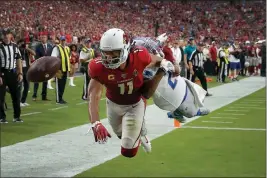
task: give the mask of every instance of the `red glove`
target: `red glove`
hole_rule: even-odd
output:
[[[108,137],[111,138],[111,136],[107,130],[102,124],[100,121],[96,121],[96,122],[92,124],[92,128],[95,138],[95,142],[104,143],[107,141]]]

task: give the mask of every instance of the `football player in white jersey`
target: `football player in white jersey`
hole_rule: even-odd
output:
[[[153,100],[155,104],[160,108],[171,112],[168,112],[168,117],[177,119],[181,122],[185,122],[184,116],[190,118],[195,116],[199,116],[206,115],[210,112],[209,109],[205,108],[203,104],[204,99],[206,95],[206,91],[204,90],[198,85],[182,77],[178,76],[174,76],[170,73],[164,76],[160,82],[156,91],[153,96]],[[150,53],[156,54],[164,57],[161,46],[167,40],[166,33],[162,39],[163,34],[159,36],[156,41],[150,38],[137,37],[133,39],[133,44],[146,47]],[[148,80],[152,78],[155,74],[157,70],[156,68],[146,68],[143,74],[145,79]]]

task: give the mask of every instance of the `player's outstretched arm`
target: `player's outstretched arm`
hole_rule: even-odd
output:
[[[169,61],[165,60],[167,59],[162,59],[161,57],[154,55],[150,54],[151,58],[151,63],[147,66],[152,67],[160,67],[154,77],[150,80],[144,83],[141,90],[142,90],[142,94],[144,98],[148,99],[153,95],[157,88],[160,81],[164,75],[168,72],[174,72],[174,68],[173,64]]]
[[[153,78],[152,79],[145,82],[144,83],[141,89],[142,93],[142,96],[147,99],[149,99],[152,95],[153,97],[153,95],[157,88],[160,81],[165,74],[165,71],[163,69],[159,68],[157,72]]]
[[[91,79],[89,85],[88,89],[89,101],[88,112],[89,110],[90,121],[92,124],[97,121],[99,121],[99,102],[101,98],[102,90],[102,84],[96,80],[95,79]]]
[[[108,137],[112,137],[111,136],[107,130],[102,124],[100,121],[99,114],[99,102],[101,98],[102,88],[102,84],[96,80],[91,78],[88,89],[89,101],[88,109],[90,118],[90,122],[92,123],[92,129],[94,134],[95,140],[95,142],[104,143],[107,141]]]

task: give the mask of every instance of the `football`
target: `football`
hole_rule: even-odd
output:
[[[34,61],[30,67],[27,73],[27,77],[28,81],[33,82],[43,82],[48,80],[52,78],[56,75],[57,71],[60,70],[61,66],[61,61],[59,58],[55,57],[48,56],[44,56]]]

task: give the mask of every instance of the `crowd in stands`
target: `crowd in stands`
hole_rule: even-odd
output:
[[[247,40],[256,41],[257,38],[264,39],[265,33],[266,1],[260,1],[195,1],[184,0],[180,1],[153,1],[149,0],[137,1],[94,1],[81,0],[77,1],[5,1],[1,2],[0,11],[0,29],[7,27],[14,29],[18,39],[25,38],[27,42],[38,38],[41,31],[47,33],[52,40],[63,35],[66,36],[67,43],[75,43],[79,37],[84,36],[90,37],[93,41],[99,41],[102,33],[108,29],[114,27],[120,28],[135,36],[155,36],[155,27],[158,26],[158,35],[167,32],[173,38],[187,38],[193,36],[197,40],[211,39],[209,41],[222,41],[235,39],[244,42]]]

